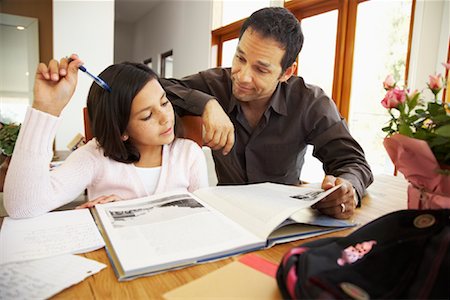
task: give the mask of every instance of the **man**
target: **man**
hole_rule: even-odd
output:
[[[219,184],[241,184],[267,181],[288,184],[298,184],[306,150],[306,145],[310,144],[314,146],[313,155],[322,161],[326,175],[322,183],[322,188],[327,189],[342,183],[342,187],[314,206],[324,214],[344,219],[352,216],[366,188],[373,180],[372,174],[364,156],[363,150],[351,136],[343,119],[339,114],[333,102],[320,88],[305,83],[301,77],[293,76],[297,66],[295,60],[303,45],[303,36],[299,22],[288,10],[279,7],[263,8],[252,14],[243,24],[231,69],[215,68],[178,80],[160,79],[170,100],[181,109],[201,116],[205,127],[204,143],[212,148]]]

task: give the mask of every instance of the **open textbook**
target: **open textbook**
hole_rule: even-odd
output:
[[[96,205],[93,211],[94,217],[105,240],[106,247],[117,276],[120,281],[148,275],[165,270],[218,259],[240,253],[269,247],[276,243],[285,242],[330,232],[353,226],[351,223],[319,215],[309,207],[334,191],[337,187],[327,191],[268,183],[240,186],[227,186],[211,187],[198,190],[193,194],[187,193],[168,193],[132,200]]]

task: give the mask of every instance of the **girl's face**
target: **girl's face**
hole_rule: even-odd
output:
[[[130,118],[125,134],[129,136],[130,141],[141,151],[147,148],[151,148],[172,142],[174,138],[174,112],[171,104],[166,97],[166,93],[156,79],[151,79],[141,90],[135,97],[132,102]]]

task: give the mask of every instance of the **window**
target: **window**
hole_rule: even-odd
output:
[[[173,77],[173,51],[171,50],[162,54],[161,55],[161,71],[160,76],[163,78],[169,78]]]
[[[152,69],[153,68],[152,63],[152,58],[150,58],[145,60],[142,62],[148,66],[148,67]]]
[[[299,76],[303,77],[307,83],[313,84],[319,86],[331,97],[332,93],[335,55],[335,49],[337,30],[337,26],[338,10],[328,12],[307,18],[302,21],[302,30],[306,41],[299,55],[298,62],[299,67],[297,72]]]
[[[213,2],[215,14],[216,16],[214,21],[215,25],[214,28],[216,28],[230,24],[234,22],[245,18],[255,11],[261,8],[270,6],[271,2],[270,0],[249,0],[245,1],[227,0],[220,1],[215,1]]]
[[[381,84],[388,74],[393,74],[395,78],[400,80],[397,85],[403,86],[405,82],[406,66],[411,9],[412,1],[393,1],[388,4],[377,1],[367,1],[358,6],[355,40],[353,63],[353,74],[351,84],[352,88],[350,96],[349,125],[352,134],[361,145],[366,153],[366,157],[374,173],[393,173],[394,167],[383,146],[382,142],[385,135],[381,130],[390,118],[387,111],[380,103],[386,93]],[[375,23],[379,25],[373,27]]]
[[[232,63],[238,43],[238,39],[236,38],[234,39],[223,42],[223,46],[222,63],[222,67],[231,67]]]
[[[210,65],[215,66],[231,66],[231,60],[234,55],[234,51],[237,45],[237,39],[235,43],[230,41],[238,38],[240,29],[244,21],[250,14],[259,9],[270,6],[276,1],[264,0],[242,1],[225,0],[221,1],[214,1],[214,5],[213,22],[216,24],[212,26],[217,29],[212,31],[212,58],[215,58],[215,62]],[[229,54],[231,50],[233,53]]]

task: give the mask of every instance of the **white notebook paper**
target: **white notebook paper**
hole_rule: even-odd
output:
[[[0,279],[0,300],[21,299],[46,299],[67,288],[82,281],[86,278],[102,270],[106,265],[86,258],[75,255],[64,255],[30,261],[9,263],[1,266]]]
[[[73,210],[52,212],[34,218],[24,219],[13,219],[8,217],[4,219],[0,233],[0,264],[37,259],[65,254],[72,254],[89,252],[104,247],[104,242],[88,209]]]

